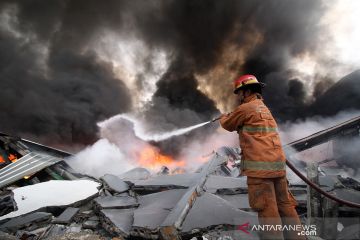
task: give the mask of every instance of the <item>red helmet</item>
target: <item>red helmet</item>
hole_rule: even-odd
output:
[[[262,87],[264,87],[265,84],[258,81],[256,77],[253,75],[243,75],[241,76],[235,80],[234,81],[234,93],[237,94],[238,90],[239,90],[245,86],[252,84],[257,84],[261,86]]]

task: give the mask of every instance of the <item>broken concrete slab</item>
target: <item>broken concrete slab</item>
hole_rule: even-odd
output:
[[[122,209],[138,207],[140,205],[139,204],[135,198],[128,196],[101,196],[95,199],[94,200],[94,201],[98,209]]]
[[[2,225],[0,226],[0,230],[5,231],[3,230],[10,231],[15,231],[29,226],[33,224],[37,224],[43,222],[48,222],[52,219],[52,215],[51,213],[41,212],[34,212],[36,213],[31,213],[20,217],[14,218],[8,221]]]
[[[69,227],[64,225],[52,224],[54,225],[50,225],[50,227],[46,233],[45,233],[43,237],[46,239],[48,239],[59,236],[64,235],[67,231]]]
[[[62,207],[73,205],[92,198],[98,194],[99,183],[89,180],[79,180],[71,181],[54,180],[45,182],[23,187],[19,188],[13,190],[15,200],[19,209],[1,217],[0,219],[12,218],[18,216],[44,208],[53,206]]]
[[[153,238],[158,235],[159,228],[162,223],[177,203],[186,192],[186,189],[175,189],[157,193],[140,196],[138,202],[139,200],[140,205],[134,212],[134,221],[132,231],[132,235],[137,236],[148,238]]]
[[[250,226],[258,224],[257,215],[247,212],[238,209],[228,202],[220,197],[210,193],[205,192],[205,193],[197,198],[193,206],[190,210],[185,220],[182,225],[182,234],[186,235],[198,232],[205,232],[210,230],[217,226],[233,226],[234,228],[241,225],[246,224]]]
[[[134,190],[137,191],[145,190],[150,191],[155,191],[161,189],[174,189],[187,188],[192,185],[196,181],[197,181],[201,174],[197,173],[193,173],[191,174],[186,174],[168,175],[158,176],[145,180],[140,180],[135,182]]]
[[[151,175],[150,171],[144,168],[139,167],[130,170],[118,176],[120,178],[124,180],[134,181],[135,180],[144,180],[148,179]]]
[[[221,169],[221,166],[225,166],[227,164],[228,160],[228,158],[221,155],[216,152],[215,152],[209,161],[205,163],[196,170],[196,173],[200,173],[201,172],[205,174],[225,175],[226,175],[230,174],[227,172],[228,170],[225,172]]]
[[[71,222],[75,216],[79,211],[79,208],[68,207],[65,211],[52,221],[53,223],[60,224],[67,224],[71,223]]]
[[[100,211],[101,214],[100,219],[103,228],[112,235],[115,236],[129,237],[131,229],[133,222],[133,210],[108,209],[105,209]]]
[[[0,193],[0,216],[2,216],[11,212],[17,210],[17,206],[15,200],[14,201],[14,196],[13,192],[9,191],[8,192],[4,192]]]
[[[25,231],[17,231],[16,236],[19,239],[24,239],[29,240],[27,239],[32,240],[39,239],[39,236],[33,233],[32,233]]]
[[[114,175],[111,174],[107,174],[100,178],[105,183],[105,187],[112,192],[121,193],[125,192],[129,190],[129,185],[122,180],[118,177]]]
[[[247,193],[247,187],[246,178],[244,177],[234,178],[236,177],[229,177],[213,175],[209,175],[207,179],[205,186],[206,191],[211,193],[226,194],[232,194]]]
[[[92,230],[96,229],[99,225],[100,224],[99,220],[95,221],[96,220],[87,220],[89,221],[85,221],[82,225],[82,228],[87,229],[92,229]]]

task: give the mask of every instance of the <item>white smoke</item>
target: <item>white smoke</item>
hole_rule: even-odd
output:
[[[102,139],[98,140],[95,144],[86,148],[78,153],[73,157],[66,162],[77,171],[81,173],[90,175],[96,177],[100,177],[106,174],[110,174],[119,175],[135,167],[137,167],[136,162],[130,160],[116,145],[111,143],[107,139]]]
[[[166,139],[170,137],[175,137],[190,131],[195,128],[200,127],[207,123],[203,123],[189,128],[172,131],[168,133],[143,133],[146,124],[129,115],[117,115],[98,124],[100,132],[101,139],[93,145],[88,147],[77,154],[67,162],[77,171],[97,177],[100,177],[107,173],[118,175],[127,171],[135,167],[148,167],[139,165],[138,159],[144,149],[148,147],[156,148],[150,145],[147,141],[152,140]],[[238,146],[238,138],[236,133],[230,133],[219,127],[217,131],[210,135],[204,140],[198,140],[194,139],[185,144],[180,153],[178,158],[173,161],[183,162],[186,164],[182,168],[187,171],[192,171],[208,160],[208,156],[222,146]],[[176,163],[168,166],[171,171],[176,169]],[[160,169],[148,169],[154,173],[160,170],[161,165],[157,167]]]
[[[149,48],[145,42],[137,37],[132,33],[121,34],[107,30],[102,30],[94,42],[90,44],[89,48],[94,49],[100,58],[112,63],[114,71],[117,77],[123,81],[132,92],[133,101],[138,109],[143,107],[147,102],[151,101],[151,99],[156,90],[156,84],[158,81],[168,68],[171,61],[170,53],[160,48]]]
[[[360,167],[356,160],[358,158],[360,146],[360,139],[351,139],[349,143],[344,142],[339,150],[339,143],[335,143],[334,141],[329,141],[298,153],[294,150],[291,158],[292,162],[296,164],[303,172],[306,175],[304,167],[301,169],[301,163],[296,161],[301,159],[303,165],[307,162],[318,162],[326,174],[339,174],[345,177],[351,177],[356,179],[360,179],[358,168]],[[326,117],[314,116],[303,121],[291,122],[279,126],[280,134],[283,144],[287,144],[291,142],[311,135],[317,132],[349,120],[360,116],[360,111],[349,111],[347,112],[341,112],[332,117]],[[326,163],[321,163],[323,160],[331,160]],[[346,156],[346,159],[338,159],[342,156]],[[291,172],[290,176],[296,178]]]
[[[181,154],[181,159],[186,159],[187,163],[188,169],[192,170],[198,168],[202,164],[208,160],[212,153],[221,147],[225,146],[232,147],[238,147],[239,145],[238,134],[235,132],[229,132],[219,127],[216,131],[204,140],[200,141],[195,139],[190,142],[182,149]]]
[[[341,112],[332,117],[326,117],[316,116],[309,118],[305,120],[300,120],[293,122],[288,122],[279,126],[280,131],[280,135],[282,139],[283,144],[287,144],[291,142],[308,136],[317,132],[351,119],[355,117],[360,116],[360,111],[344,111],[346,112]]]

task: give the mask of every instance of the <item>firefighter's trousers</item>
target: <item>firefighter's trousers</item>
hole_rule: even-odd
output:
[[[293,226],[297,225],[300,229],[301,223],[295,208],[297,204],[296,201],[288,189],[288,183],[286,177],[272,178],[259,178],[249,177],[247,178],[249,202],[251,208],[258,212],[259,224],[262,225],[270,225],[275,226],[268,231],[259,232],[261,239],[307,239],[300,234],[302,232],[293,229],[289,231],[283,231],[279,230],[279,226]],[[273,230],[275,228],[278,230]]]

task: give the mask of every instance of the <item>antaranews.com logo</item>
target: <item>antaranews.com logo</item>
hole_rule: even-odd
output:
[[[278,231],[282,232],[291,231],[297,232],[298,235],[305,236],[317,236],[317,230],[316,225],[263,225],[259,224],[251,225],[250,222],[246,222],[246,223],[236,226],[235,231],[239,231],[246,234],[247,235],[256,235],[267,232]],[[231,240],[235,239],[233,237],[228,235],[225,235],[220,237],[219,236],[218,240]]]

